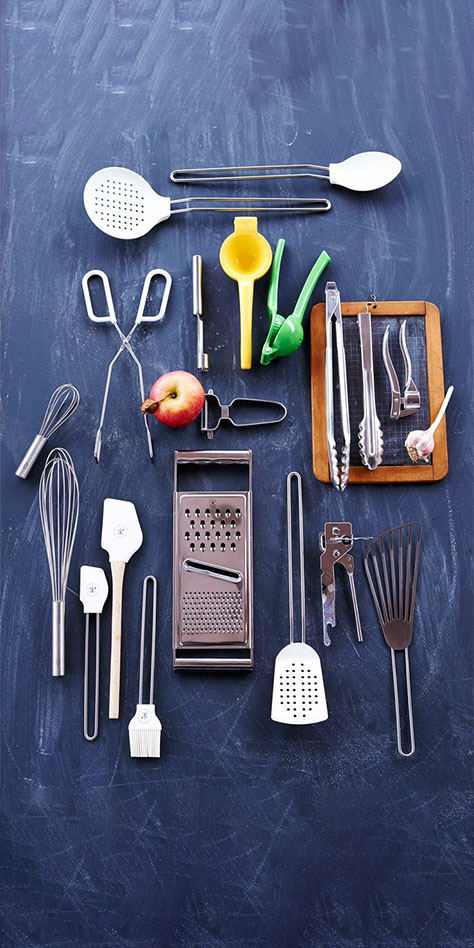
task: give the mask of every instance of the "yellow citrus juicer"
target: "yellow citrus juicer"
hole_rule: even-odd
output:
[[[256,217],[236,217],[234,221],[234,231],[223,242],[220,252],[220,262],[223,269],[228,276],[238,282],[239,292],[241,336],[241,360],[240,364],[242,369],[250,369],[252,362],[252,315],[254,282],[266,274],[272,264],[272,252],[269,242],[257,230],[258,221]]]

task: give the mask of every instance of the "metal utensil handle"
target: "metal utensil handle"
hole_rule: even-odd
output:
[[[194,451],[181,451],[175,450],[175,457],[174,484],[174,491],[177,491],[178,473],[178,469],[181,464],[197,463],[198,464],[248,464],[249,490],[252,490],[252,450],[232,450],[226,451],[222,450]]]
[[[110,283],[107,274],[101,270],[90,270],[83,276],[82,283],[83,292],[88,318],[97,323],[104,322],[110,322],[116,324],[116,315],[111,292]],[[107,305],[108,314],[104,316],[97,316],[94,314],[90,292],[89,282],[92,277],[97,277],[102,283]]]
[[[163,269],[158,268],[149,271],[146,276],[144,281],[136,318],[135,325],[146,322],[156,322],[161,320],[165,316],[172,283],[172,278],[169,272]],[[144,315],[145,306],[150,288],[151,282],[156,277],[163,277],[165,282],[163,294],[159,310],[156,314],[149,316]]]
[[[93,716],[94,720],[94,729],[91,735],[88,728],[89,682],[89,664],[90,614],[86,612],[85,621],[85,635],[84,668],[83,705],[83,733],[86,740],[91,741],[95,740],[98,735],[99,719],[99,691],[100,669],[100,613],[96,614],[95,642],[96,646],[95,653],[95,675]]]
[[[148,704],[153,705],[154,689],[154,676],[155,666],[156,644],[157,604],[157,579],[153,576],[148,574],[143,581],[142,592],[141,627],[140,650],[139,683],[139,696],[138,703],[143,705],[143,688],[144,666],[145,638],[145,634],[147,603],[147,586],[150,581],[153,590],[152,597],[151,645],[150,672],[150,682],[149,699]]]
[[[65,601],[52,601],[52,675],[55,677],[61,677],[65,675]]]
[[[290,643],[294,644],[294,606],[293,583],[293,553],[292,530],[292,480],[295,479],[297,484],[299,550],[300,580],[300,590],[301,602],[300,606],[301,616],[301,641],[305,644],[305,586],[304,563],[304,531],[302,497],[302,484],[301,475],[297,472],[290,472],[287,476],[287,530],[288,552],[288,582],[290,637]]]
[[[193,298],[193,314],[197,319],[197,368],[202,372],[208,371],[209,367],[209,360],[208,355],[204,350],[204,326],[202,312],[202,255],[193,255],[192,260],[192,276]]]
[[[273,165],[233,166],[226,166],[202,168],[176,169],[170,173],[171,181],[181,184],[222,181],[257,180],[268,178],[308,177],[329,180],[329,175],[318,174],[317,171],[329,171],[329,166],[323,166],[311,164],[277,164]],[[234,172],[264,171],[276,171],[283,168],[283,173],[273,174],[234,174]],[[308,169],[302,172],[298,172],[290,169],[299,169],[297,168]],[[232,172],[226,175],[218,174],[220,172]]]
[[[110,671],[109,712],[109,719],[118,719],[119,715],[121,656],[122,614],[122,599],[125,562],[111,561],[112,581],[112,613],[111,636]]]
[[[275,197],[271,198],[259,197],[220,197],[196,196],[171,201],[172,208],[170,214],[177,214],[194,211],[247,213],[264,212],[310,212],[314,213],[329,211],[332,206],[329,200],[321,198],[297,198]],[[178,208],[172,206],[179,204],[189,204],[200,201],[219,202],[226,206],[219,207],[212,204]],[[277,206],[271,206],[265,202],[273,202]],[[260,206],[254,206],[254,202],[260,202]]]
[[[410,741],[410,749],[407,751],[403,751],[401,730],[399,693],[398,680],[396,665],[396,652],[391,648],[391,659],[395,707],[396,723],[397,745],[398,751],[401,756],[406,758],[412,756],[415,751],[415,740],[412,701],[409,657],[408,648],[404,649],[405,663],[405,674],[407,697],[407,705],[409,725]]]
[[[202,255],[193,255],[192,260],[192,275],[193,297],[193,313],[196,317],[202,315]]]

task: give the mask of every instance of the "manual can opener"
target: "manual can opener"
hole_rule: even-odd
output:
[[[319,537],[319,543],[321,551],[320,561],[321,573],[321,590],[323,613],[323,630],[324,644],[328,646],[332,643],[328,631],[330,625],[333,629],[336,625],[336,598],[335,575],[334,570],[336,563],[344,567],[348,575],[353,605],[358,642],[362,642],[363,638],[354,578],[354,559],[350,553],[354,540],[351,522],[330,522],[325,524],[324,531]]]

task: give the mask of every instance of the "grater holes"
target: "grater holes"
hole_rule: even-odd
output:
[[[213,542],[211,542],[210,545],[210,551],[213,552],[214,552],[216,548],[216,544]]]
[[[182,632],[184,637],[194,642],[198,640],[205,641],[212,641],[215,637],[222,641],[231,642],[244,639],[243,620],[243,605],[241,595],[237,592],[221,592],[203,593],[197,591],[185,593],[182,599]]]
[[[235,552],[236,550],[236,544],[231,542],[230,547],[231,552]]]
[[[209,517],[211,512],[209,508],[206,508],[205,512],[205,516],[208,517]]]
[[[221,511],[219,507],[218,506],[215,510],[215,515],[218,519],[220,517],[221,513]]]
[[[184,512],[185,516],[188,517],[190,516],[190,509],[188,508],[186,508]]]

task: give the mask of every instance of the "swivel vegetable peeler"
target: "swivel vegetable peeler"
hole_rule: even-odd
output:
[[[323,611],[323,631],[324,643],[327,647],[332,643],[327,629],[330,625],[333,629],[336,624],[336,592],[334,568],[337,563],[344,567],[348,575],[353,605],[358,643],[362,642],[363,638],[354,579],[354,560],[350,552],[353,546],[354,539],[351,522],[331,522],[324,525],[324,532],[319,535],[319,543],[321,551],[320,563],[321,571],[321,591]]]
[[[215,432],[219,427],[222,421],[229,421],[235,428],[267,425],[281,422],[287,417],[287,407],[281,402],[266,399],[241,397],[234,398],[229,404],[223,404],[213,390],[209,389],[205,395],[205,399],[200,418],[201,432],[207,434],[208,439],[212,440]],[[254,410],[256,406],[266,411],[271,410],[275,417],[254,417]]]
[[[402,396],[399,380],[392,361],[389,348],[389,341],[390,325],[386,328],[383,339],[382,349],[383,361],[391,384],[391,400],[390,419],[395,420],[413,414],[420,409],[420,394],[412,378],[411,360],[409,354],[406,339],[406,319],[401,326],[399,334],[399,342],[405,369],[405,388]]]
[[[277,313],[278,303],[278,289],[281,261],[286,240],[279,238],[274,254],[267,300],[267,305],[270,321],[269,331],[263,347],[260,360],[261,364],[266,365],[276,357],[289,355],[299,347],[303,340],[303,330],[302,323],[310,297],[319,278],[330,261],[329,255],[324,251],[319,255],[308,276],[301,291],[292,314],[285,318]]]

